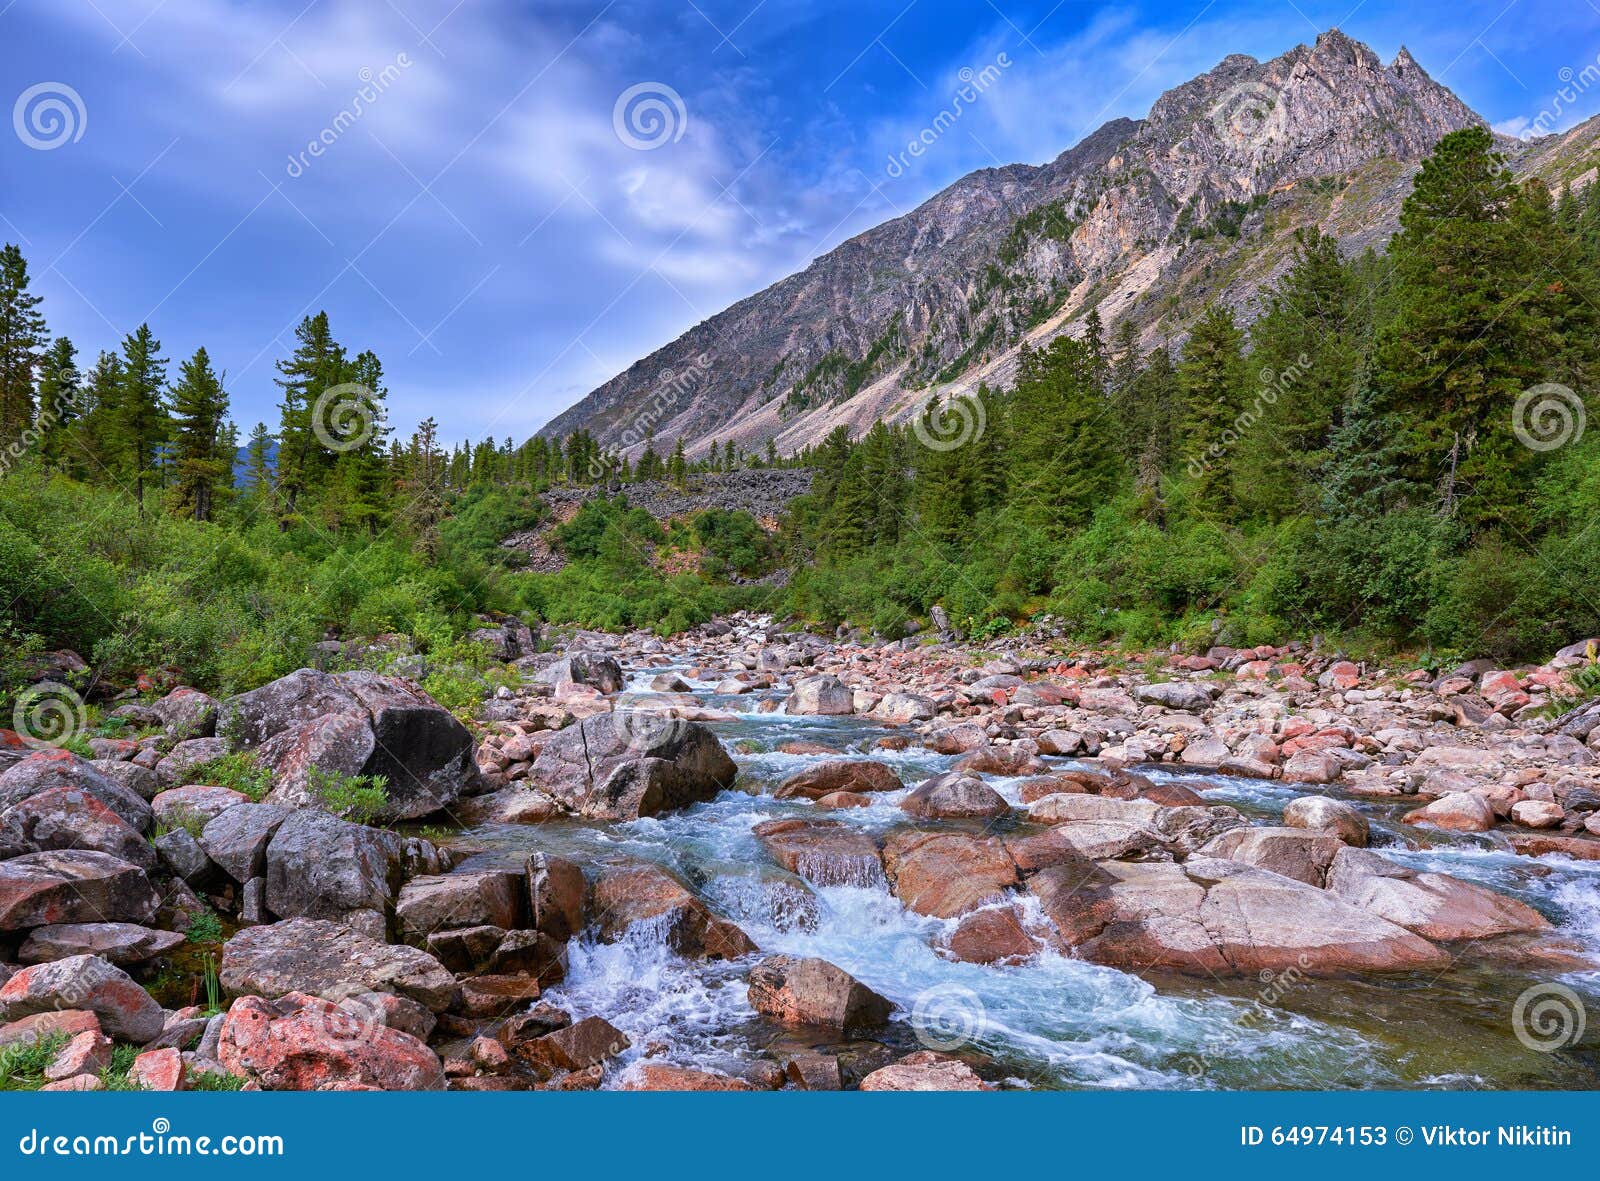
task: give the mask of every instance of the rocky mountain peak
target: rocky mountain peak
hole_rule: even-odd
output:
[[[1386,245],[1414,171],[1445,133],[1483,121],[1402,49],[1387,68],[1371,49],[1335,28],[1266,62],[1238,53],[1159,97],[1144,120],[1114,119],[1046,165],[988,168],[965,176],[909,213],[854,237],[800,272],[714,316],[605,384],[542,429],[551,438],[585,427],[604,445],[636,455],[649,427],[666,445],[679,436],[692,456],[730,438],[756,452],[771,438],[784,453],[816,442],[839,424],[859,435],[876,420],[903,421],[930,399],[982,382],[1007,383],[1020,344],[1041,345],[1060,332],[1079,332],[1089,309],[1097,309],[1108,332],[1131,316],[1148,346],[1179,341],[1208,301],[1221,299],[1250,320],[1258,291],[1288,264],[1295,227],[1317,225],[1353,250]]]

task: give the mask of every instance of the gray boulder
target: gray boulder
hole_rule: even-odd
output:
[[[266,851],[271,838],[291,813],[289,809],[269,804],[240,803],[221,811],[205,824],[198,841],[209,858],[236,882],[243,883],[264,875],[266,868]]]
[[[218,731],[239,748],[256,750],[257,761],[272,770],[275,787],[270,801],[294,808],[317,803],[310,773],[382,777],[387,783],[388,804],[378,815],[385,821],[419,818],[447,807],[478,781],[472,736],[458,720],[409,681],[365,671],[330,673],[304,669],[223,704]]]
[[[316,809],[306,809],[289,815],[277,828],[266,845],[265,900],[269,912],[283,918],[347,919],[352,911],[384,912],[392,901],[402,853],[398,839],[392,833],[348,822]]]
[[[95,955],[119,966],[142,963],[169,953],[185,943],[183,934],[156,930],[139,924],[115,922],[92,922],[39,927],[32,931],[19,949],[18,958],[25,964],[49,962],[77,955]]]
[[[105,853],[85,850],[54,850],[28,854],[0,862],[0,931],[19,931],[47,925],[101,921],[149,922],[160,909],[161,901],[142,868]]]
[[[454,977],[431,955],[414,947],[384,944],[334,922],[294,919],[242,930],[224,945],[220,977],[224,988],[232,994],[274,998],[297,991],[337,1000],[363,992],[387,992],[413,999],[434,1013],[448,1008],[458,993]]]
[[[615,714],[601,714],[566,728],[545,744],[532,767],[531,777],[569,810],[595,819],[634,819],[708,800],[733,784],[738,770],[713,733],[703,725],[671,718],[665,724],[638,726],[619,725]]]

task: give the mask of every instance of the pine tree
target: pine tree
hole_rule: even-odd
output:
[[[1350,395],[1366,341],[1366,321],[1356,280],[1340,255],[1336,241],[1314,230],[1297,232],[1294,262],[1269,293],[1267,311],[1252,325],[1250,366],[1257,380],[1258,399],[1246,409],[1257,417],[1231,458],[1238,501],[1250,513],[1277,520],[1316,502],[1315,474],[1324,459],[1329,430],[1341,406]]]
[[[158,355],[161,347],[147,323],[124,339],[115,412],[112,427],[121,478],[132,480],[139,509],[143,512],[145,487],[148,483],[159,482],[158,464],[162,446],[168,441],[170,424],[163,398],[167,359]]]
[[[101,484],[115,482],[119,463],[118,417],[122,384],[122,369],[120,357],[108,351],[101,351],[95,364],[83,380],[81,414],[72,427],[65,449],[67,471],[71,474]]]
[[[41,360],[38,381],[40,453],[46,465],[59,470],[67,470],[69,466],[67,452],[70,446],[75,424],[83,411],[81,377],[76,362],[76,350],[71,340],[63,336],[53,341]]]
[[[26,260],[17,245],[7,244],[0,251],[0,446],[10,445],[34,424],[36,371],[41,361],[46,339],[44,317],[36,310],[42,298],[30,293]]]
[[[247,493],[258,502],[264,501],[273,491],[272,457],[274,441],[265,423],[259,422],[252,428],[246,447],[244,486]]]
[[[228,398],[221,379],[213,370],[207,352],[202,346],[180,369],[180,379],[171,391],[171,411],[173,422],[173,457],[177,508],[197,521],[211,520],[215,487],[231,478],[233,449],[225,446],[222,435],[228,407]]]
[[[324,422],[315,421],[318,402],[327,389],[345,381],[345,350],[333,339],[327,313],[319,311],[315,316],[307,316],[296,329],[297,346],[290,358],[275,363],[280,376],[275,381],[282,391],[278,440],[277,483],[281,498],[281,528],[288,529],[298,511],[300,496],[322,478],[330,464],[330,453],[318,437],[319,426],[325,435],[330,427],[327,418],[332,407],[322,406]]]
[[[1195,326],[1184,348],[1177,374],[1182,400],[1182,458],[1192,479],[1189,492],[1195,507],[1205,514],[1226,514],[1233,502],[1228,455],[1238,443],[1236,423],[1242,406],[1247,379],[1242,351],[1242,334],[1226,306],[1214,304]]]
[[[667,474],[670,481],[681,489],[685,486],[687,471],[687,464],[682,437],[676,439],[674,448],[667,466]]]

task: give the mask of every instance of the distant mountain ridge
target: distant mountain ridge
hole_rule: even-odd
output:
[[[682,437],[692,457],[719,439],[760,451],[770,437],[785,454],[817,441],[841,423],[859,435],[876,420],[902,421],[935,396],[1010,379],[1018,346],[1081,330],[1084,317],[1097,307],[1108,331],[1128,316],[1139,326],[1145,348],[1182,336],[1207,303],[1220,297],[1246,321],[1254,318],[1259,291],[1288,264],[1295,227],[1318,225],[1350,252],[1387,243],[1416,169],[1444,134],[1483,121],[1402,49],[1387,66],[1365,45],[1332,30],[1265,63],[1240,54],[1159,97],[1144,120],[1113,119],[1049,164],[984,169],[962,178],[911,212],[852,238],[800,271],[737,303],[639,361],[548,423],[539,433],[555,439],[583,427],[603,445],[635,455],[649,427],[660,441]],[[1594,177],[1599,117],[1559,137],[1500,143],[1519,175],[1538,175],[1553,187]]]

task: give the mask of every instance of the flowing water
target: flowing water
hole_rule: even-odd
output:
[[[1466,957],[1446,973],[1332,981],[1295,975],[1226,981],[1132,974],[1047,951],[1016,967],[951,962],[934,949],[952,923],[907,912],[875,872],[847,884],[813,887],[815,909],[796,908],[792,878],[776,867],[750,830],[764,819],[820,815],[881,834],[906,822],[895,792],[876,797],[872,806],[823,812],[806,801],[776,801],[770,791],[784,777],[830,756],[776,753],[777,745],[793,738],[860,753],[888,731],[861,718],[819,718],[755,712],[759,694],[723,698],[694,683],[698,699],[736,715],[711,725],[741,767],[736,789],[681,812],[627,823],[481,827],[465,835],[488,851],[473,862],[481,866],[542,849],[589,865],[645,860],[667,867],[748,933],[765,954],[815,955],[833,961],[894,1002],[900,1018],[883,1037],[902,1052],[927,1047],[963,1054],[989,1079],[1038,1088],[1597,1088],[1600,1073],[1600,863],[1516,856],[1489,838],[1400,831],[1400,806],[1353,799],[1370,817],[1374,846],[1408,865],[1452,874],[1512,894],[1540,910],[1594,965],[1593,969],[1532,971]],[[608,1076],[608,1084],[642,1054],[685,1065],[735,1072],[762,1052],[811,1043],[763,1022],[746,1001],[749,962],[689,961],[669,950],[661,931],[643,922],[615,944],[574,941],[568,978],[546,996],[579,1016],[601,1014],[629,1035],[632,1045]],[[1594,1028],[1576,1044],[1547,1054],[1518,1038],[1512,1011],[1525,989],[1570,988],[1587,1008]],[[1272,783],[1147,770],[1153,779],[1177,780],[1264,823],[1273,823],[1296,790]],[[903,752],[871,751],[911,786],[955,761],[916,746]],[[985,777],[1001,795],[1019,804],[1017,780]]]

